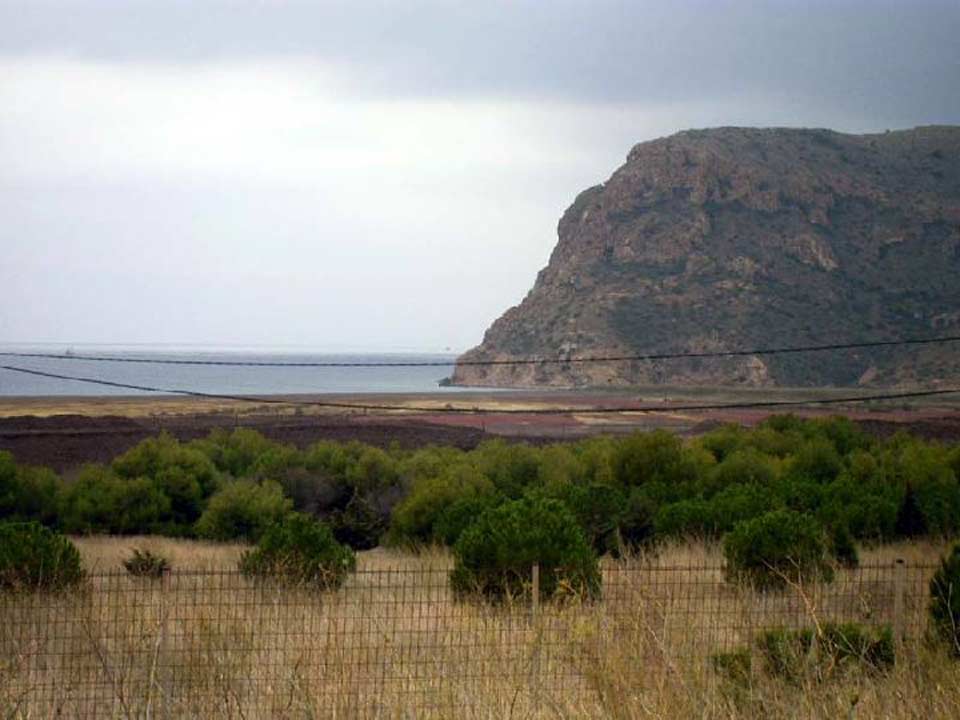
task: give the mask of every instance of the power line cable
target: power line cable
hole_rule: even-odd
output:
[[[543,408],[520,409],[514,408],[471,408],[447,406],[438,407],[389,405],[330,401],[290,400],[273,397],[263,398],[121,383],[97,378],[64,375],[15,366],[0,365],[0,369],[36,376],[146,392],[181,395],[200,398],[246,402],[250,403],[381,411],[398,411],[437,414],[497,414],[542,415],[660,413],[695,411],[844,404],[941,396],[960,393],[960,388],[929,389],[891,393],[829,398],[814,398],[798,400],[778,400],[716,404],[700,404],[676,405],[667,407],[637,406]]]
[[[693,352],[654,353],[642,354],[576,357],[502,359],[498,360],[446,361],[324,361],[316,362],[248,361],[148,358],[94,355],[79,355],[71,353],[41,353],[0,351],[0,357],[7,357],[117,363],[204,366],[306,368],[336,368],[443,367],[512,366],[538,364],[578,364],[635,361],[640,362],[667,360],[736,357],[758,355],[776,355],[889,347],[943,344],[960,341],[960,336],[945,336],[934,338],[910,338],[899,340],[852,342],[815,345]]]

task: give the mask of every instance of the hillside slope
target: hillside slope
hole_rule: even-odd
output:
[[[582,192],[559,221],[557,247],[522,304],[510,309],[488,329],[481,345],[462,356],[461,361],[539,356],[617,354],[715,350],[928,336],[960,332],[960,127],[929,127],[875,135],[848,135],[825,130],[722,128],[687,132],[634,146],[626,161],[607,182]],[[753,357],[737,359],[646,363],[478,367],[458,365],[453,378],[456,384],[496,386],[596,386],[657,383],[732,385],[899,385],[912,382],[943,383],[960,380],[960,344],[916,349]]]

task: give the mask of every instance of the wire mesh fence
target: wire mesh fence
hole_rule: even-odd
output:
[[[661,567],[639,561],[623,561],[605,566],[602,599],[588,602],[540,598],[534,581],[526,595],[496,604],[456,599],[449,588],[449,568],[405,566],[358,570],[340,590],[326,592],[254,581],[236,572],[175,572],[156,580],[117,573],[92,574],[82,590],[61,594],[23,593],[0,595],[0,699],[11,715],[54,717],[382,717],[469,716],[481,697],[489,714],[491,703],[530,708],[562,699],[567,707],[589,708],[595,700],[596,678],[618,658],[651,669],[683,660],[708,666],[711,655],[741,647],[764,629],[810,627],[812,623],[851,622],[892,627],[903,652],[916,645],[925,633],[928,584],[935,566],[899,562],[840,571],[833,582],[758,594],[725,581],[722,567]]]

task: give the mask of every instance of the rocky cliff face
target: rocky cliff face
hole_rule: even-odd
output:
[[[931,127],[876,135],[849,135],[823,130],[725,128],[687,132],[637,145],[608,181],[581,193],[559,222],[557,247],[526,298],[490,326],[481,345],[462,356],[460,361],[716,350],[960,334],[960,127]],[[748,357],[738,359],[525,366],[457,367],[453,382],[466,385],[511,386],[598,386],[658,383],[765,386],[894,385],[915,381],[948,383],[960,379],[960,344],[893,350]]]

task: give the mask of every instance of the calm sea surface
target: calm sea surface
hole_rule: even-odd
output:
[[[452,373],[455,354],[338,354],[295,352],[192,351],[132,350],[74,347],[70,351],[76,356],[72,359],[47,359],[0,356],[0,365],[9,365],[62,375],[78,376],[127,384],[220,394],[255,395],[273,394],[458,392],[458,388],[440,388],[438,382]],[[101,395],[138,395],[138,391],[28,375],[0,369],[0,396]],[[117,362],[92,362],[75,357],[93,355],[127,358],[254,362],[440,362],[446,365],[438,367],[320,368],[282,368],[136,364]],[[63,353],[65,348],[0,347],[0,351]]]

